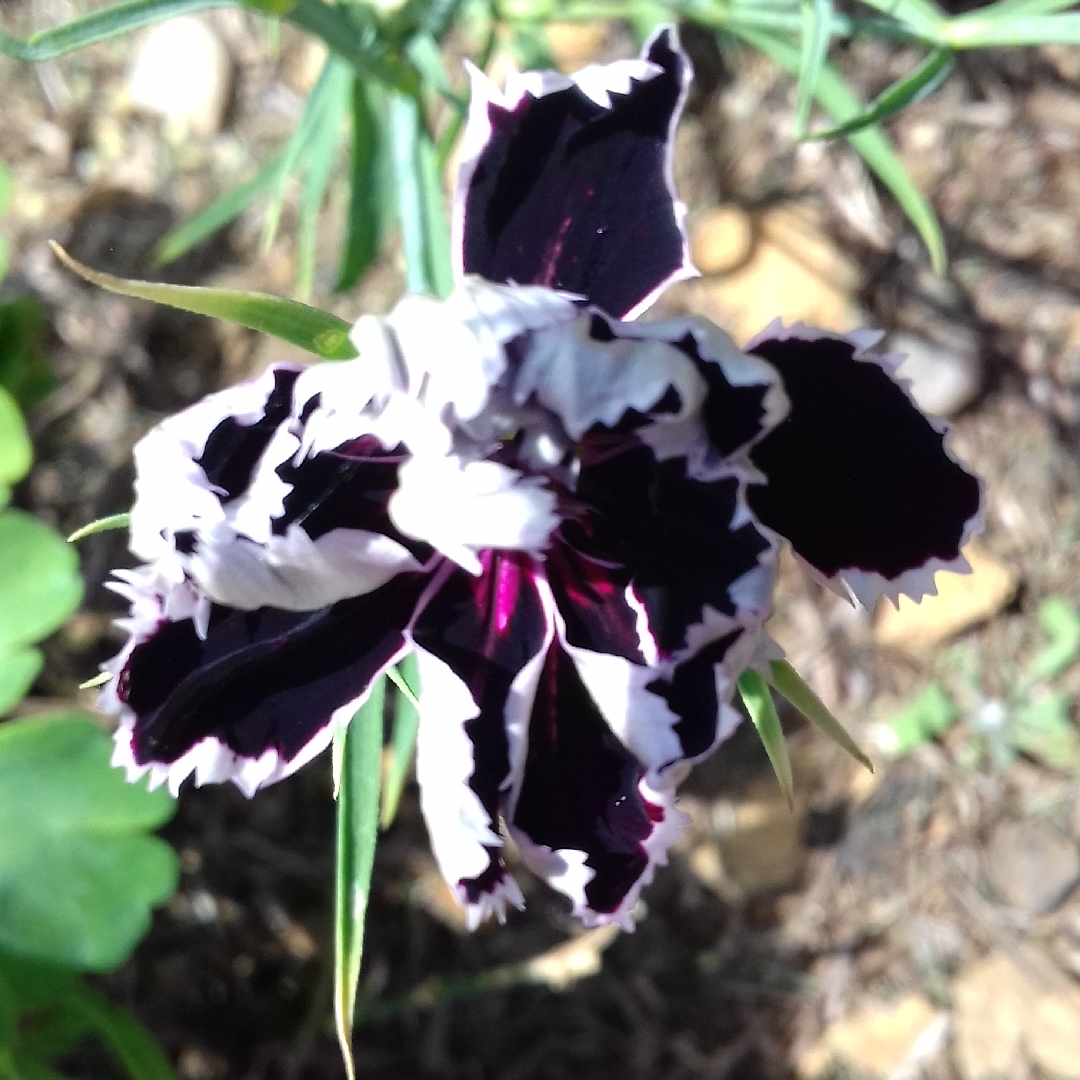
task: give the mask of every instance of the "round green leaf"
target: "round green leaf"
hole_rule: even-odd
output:
[[[39,650],[32,648],[19,648],[9,652],[0,651],[0,716],[5,715],[28,693],[43,664],[43,657]]]
[[[0,515],[0,652],[38,641],[57,629],[78,605],[83,593],[76,552],[60,535],[23,511],[11,509]]]
[[[0,484],[7,485],[19,480],[29,471],[32,459],[32,448],[21,413],[15,401],[4,388],[0,386]]]
[[[165,901],[176,887],[176,857],[168,844],[145,833],[170,818],[175,805],[165,791],[148,792],[143,785],[127,784],[122,772],[111,767],[112,740],[87,717],[54,713],[46,717],[12,721],[0,726],[0,950],[84,970],[107,971],[122,963],[148,927],[151,908]]]

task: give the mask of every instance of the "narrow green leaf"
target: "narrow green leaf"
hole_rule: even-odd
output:
[[[351,288],[374,261],[380,248],[385,221],[383,206],[382,166],[380,162],[380,121],[372,107],[368,89],[360,78],[354,77],[351,98],[352,133],[347,230],[335,289],[341,291]]]
[[[899,22],[907,25],[912,31],[924,36],[932,36],[946,17],[939,7],[930,0],[861,0],[864,4]]]
[[[25,1052],[21,1045],[13,1050],[12,1059],[14,1070],[13,1076],[18,1080],[70,1080],[70,1078],[59,1073],[40,1061]]]
[[[107,531],[127,528],[130,524],[130,511],[100,518],[81,527],[67,537],[67,543],[74,543],[88,536]]]
[[[282,170],[282,155],[279,154],[261,168],[253,178],[236,188],[226,193],[190,219],[168,233],[156,246],[154,254],[154,266],[161,266],[176,259],[239,216],[257,197],[276,183]]]
[[[349,1080],[355,1080],[356,1075],[352,1049],[352,1038],[357,988],[363,949],[365,922],[379,821],[379,794],[385,694],[385,679],[379,678],[366,701],[339,738],[335,740],[339,772],[337,780],[337,835],[335,913],[334,1010],[337,1033]]]
[[[277,19],[287,15],[295,5],[295,0],[242,0],[244,5]]]
[[[992,48],[1055,44],[1080,45],[1080,14],[1071,13],[1027,16],[1012,18],[996,17],[986,18],[977,12],[951,20],[940,29],[943,44],[955,49]]]
[[[750,668],[740,675],[737,683],[740,694],[769,758],[782,791],[789,805],[793,807],[794,791],[792,772],[781,725],[768,685],[759,673]]]
[[[358,74],[374,78],[403,93],[414,95],[420,91],[420,79],[414,67],[403,58],[388,40],[377,21],[374,5],[357,3],[348,5],[330,4],[320,0],[297,0],[285,18],[299,28],[323,41],[330,51],[349,63]]]
[[[802,31],[799,68],[797,79],[797,101],[795,117],[795,134],[798,139],[805,135],[819,77],[830,47],[833,12],[833,0],[800,0],[802,19]]]
[[[418,163],[423,204],[423,216],[431,286],[436,296],[445,297],[452,291],[454,284],[449,228],[446,214],[444,190],[435,147],[426,131],[421,132],[417,147]]]
[[[310,152],[311,146],[322,130],[327,110],[339,92],[339,81],[348,69],[338,56],[330,56],[324,63],[318,79],[307,99],[303,113],[291,137],[279,156],[279,170],[274,180],[274,190],[266,210],[260,248],[265,253],[273,243],[280,220],[289,178],[303,158]]]
[[[873,764],[858,746],[840,722],[834,717],[821,700],[787,661],[775,661],[770,666],[770,685],[803,715],[870,771],[874,771]]]
[[[151,301],[195,313],[226,320],[289,342],[327,360],[352,359],[358,354],[349,339],[350,325],[336,316],[298,302],[266,294],[138,281],[118,278],[89,268],[75,260],[53,241],[50,247],[63,264],[85,280],[113,293]]]
[[[298,265],[297,278],[297,295],[303,299],[309,297],[314,281],[319,216],[340,146],[342,126],[348,108],[352,78],[350,68],[334,58],[332,85],[318,128],[313,137],[306,156],[307,169],[301,200],[297,232]]]
[[[96,12],[56,27],[33,34],[26,40],[17,39],[0,31],[0,51],[24,61],[35,63],[45,62],[95,43],[181,15],[218,7],[233,6],[232,0],[132,0]]]
[[[402,245],[406,264],[406,290],[411,293],[434,293],[427,241],[426,205],[423,181],[419,167],[419,138],[423,121],[418,101],[413,96],[393,91],[389,96],[389,112],[395,174],[398,193],[398,206]]]
[[[387,829],[395,818],[407,775],[413,759],[419,724],[418,700],[420,691],[418,666],[415,654],[410,652],[400,663],[390,676],[397,689],[391,739],[385,759],[380,815],[380,828]]]
[[[126,1011],[114,1005],[96,991],[81,983],[76,983],[64,996],[61,1007],[83,1021],[114,1053],[133,1080],[176,1080],[176,1073],[149,1032]]]
[[[849,135],[850,142],[897,200],[920,234],[929,252],[932,266],[937,273],[943,272],[947,261],[944,240],[933,208],[912,182],[891,143],[879,127],[875,125]],[[823,65],[816,89],[816,100],[841,124],[863,112],[861,104],[840,75],[829,63]],[[799,67],[799,51],[788,42],[771,34],[741,26],[731,26],[732,31],[751,45],[770,56],[791,73],[797,75]]]
[[[862,129],[881,122],[907,106],[931,94],[943,83],[955,66],[955,56],[949,49],[939,49],[930,53],[911,73],[888,88],[863,112],[842,124],[812,133],[807,137],[814,140],[823,140],[850,135]]]
[[[1039,15],[1057,12],[1076,5],[1077,0],[998,0],[998,2],[990,4],[978,9],[977,13],[980,18],[1004,17],[1009,18],[1017,16]]]

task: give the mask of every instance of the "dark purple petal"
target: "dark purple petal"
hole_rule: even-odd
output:
[[[591,697],[570,655],[557,645],[549,650],[531,713],[523,781],[508,814],[508,824],[529,866],[573,901],[575,914],[589,925],[613,921],[631,927],[631,912],[642,886],[651,880],[656,866],[666,862],[666,853],[685,818],[674,806],[671,789],[653,790],[648,784],[643,766],[613,733]]]
[[[632,576],[630,571],[621,565],[605,563],[576,549],[564,539],[561,530],[555,534],[545,559],[545,571],[556,605],[565,625],[565,639],[570,646],[621,657],[635,664],[644,664],[655,655],[656,646],[647,635],[643,642],[642,633],[649,634],[643,623],[641,605],[629,590]]]
[[[390,498],[398,488],[398,467],[411,456],[403,443],[388,449],[373,435],[367,434],[330,451],[317,452],[299,462],[289,460],[277,468],[276,473],[291,488],[283,501],[283,513],[272,520],[272,533],[283,536],[291,524],[298,524],[313,541],[336,529],[359,530],[388,536],[407,550],[422,564],[434,555],[431,546],[406,537],[393,525],[387,509]]]
[[[273,388],[266,400],[263,413],[254,423],[245,424],[240,418],[231,416],[223,418],[207,438],[201,455],[195,460],[205,474],[210,483],[224,492],[224,502],[240,496],[250,485],[255,468],[278,428],[289,419],[293,403],[292,394],[300,369],[279,368],[272,371]]]
[[[777,368],[790,401],[790,415],[750,451],[751,460],[767,478],[767,485],[750,487],[747,501],[758,520],[790,541],[795,552],[828,581],[845,580],[862,603],[871,608],[880,593],[896,600],[902,592],[916,600],[934,590],[933,575],[937,570],[967,568],[959,551],[980,524],[981,492],[979,481],[951,457],[945,444],[946,430],[925,418],[882,363],[861,353],[858,341],[799,327],[754,342],[747,348]]]
[[[518,905],[521,899],[502,862],[497,817],[523,763],[526,717],[551,631],[551,619],[537,584],[533,561],[522,554],[484,552],[481,556],[484,572],[477,578],[456,569],[425,606],[413,630],[420,666],[421,692],[417,766],[422,802],[435,854],[450,885],[465,907],[471,926],[493,913],[502,918],[507,900]]]
[[[374,592],[308,613],[265,608],[247,612],[212,605],[205,637],[201,637],[193,620],[146,619],[148,598],[140,598],[145,626],[115,663],[116,679],[103,695],[105,705],[121,713],[117,760],[136,774],[149,770],[157,783],[167,780],[174,791],[194,768],[198,783],[231,779],[249,795],[259,787],[291,773],[329,743],[335,725],[346,722],[365,697],[374,678],[406,651],[405,632],[426,582],[422,575],[401,575]]]
[[[587,506],[583,519],[566,521],[561,532],[568,543],[584,555],[630,568],[634,590],[647,612],[650,631],[662,655],[670,655],[691,645],[687,630],[706,621],[708,610],[739,620],[761,620],[769,605],[773,544],[749,518],[742,503],[742,480],[734,474],[708,483],[687,478],[685,458],[657,462],[648,448],[640,446],[582,468],[576,495]]]
[[[739,722],[739,715],[728,706],[734,682],[742,665],[731,656],[739,644],[746,645],[743,631],[735,629],[707,645],[688,660],[678,665],[669,679],[658,679],[648,684],[647,691],[665,700],[669,708],[678,718],[672,729],[681,747],[681,755],[665,765],[697,761],[707,756],[732,732]]]
[[[572,80],[549,73],[530,73],[503,97],[478,73],[473,81],[473,106],[466,135],[466,160],[460,172],[454,225],[460,271],[493,281],[543,285],[579,294],[617,318],[639,314],[669,282],[693,274],[682,224],[685,210],[675,199],[672,176],[672,139],[692,71],[672,28],[665,28],[645,47],[641,60],[585,70]]]

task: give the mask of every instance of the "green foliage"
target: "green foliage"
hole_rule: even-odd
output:
[[[26,960],[0,951],[0,1075],[18,1080],[56,1080],[61,1077],[49,1064],[75,1047],[83,1039],[91,1036],[102,1040],[134,1080],[175,1080],[175,1073],[147,1031],[130,1016],[83,983],[72,970]]]
[[[738,679],[738,688],[744,704],[766,751],[782,791],[789,804],[793,806],[794,790],[792,773],[782,729],[768,685],[758,672],[748,668]]]
[[[171,847],[146,833],[171,817],[174,807],[166,793],[130,784],[111,765],[112,741],[96,723],[82,715],[56,713],[0,723],[0,1077],[16,1080],[63,1080],[50,1064],[90,1035],[105,1043],[134,1080],[175,1080],[175,1073],[149,1034],[130,1016],[84,984],[77,972],[110,970],[123,962],[148,926],[150,909],[175,889],[178,868]],[[43,662],[34,644],[57,629],[78,605],[83,590],[75,552],[61,536],[22,510],[7,508],[11,486],[29,472],[33,452],[19,406],[31,404],[51,388],[51,375],[40,344],[45,317],[31,300],[0,305],[0,717],[11,711],[27,693]]]
[[[73,259],[53,242],[53,251],[67,267],[88,281],[112,292],[230,321],[289,342],[327,360],[350,359],[357,355],[349,339],[350,324],[332,314],[297,302],[266,294],[128,280],[92,270]]]
[[[890,721],[889,729],[895,742],[890,748],[893,753],[899,755],[907,754],[919,745],[945,733],[959,718],[959,711],[954,701],[938,683],[931,683],[909,704]]]
[[[150,908],[166,900],[176,886],[176,859],[170,847],[145,833],[165,822],[173,813],[174,803],[165,791],[148,792],[143,785],[128,784],[122,772],[109,766],[113,742],[95,723],[83,716],[60,713],[41,718],[10,721],[0,727],[0,948],[10,953],[82,970],[108,971],[122,963],[148,927]]]
[[[379,678],[368,699],[345,729],[336,735],[334,747],[337,812],[337,835],[335,913],[334,1013],[339,1040],[349,1079],[355,1080],[356,1073],[352,1050],[352,1035],[358,982],[363,949],[365,922],[379,821],[380,802],[379,798],[386,678]]]
[[[956,745],[957,756],[963,763],[974,766],[986,758],[997,767],[1005,767],[1021,752],[1050,767],[1072,773],[1080,772],[1080,735],[1070,716],[1074,695],[1060,682],[1080,660],[1080,615],[1073,604],[1059,597],[1051,597],[1041,603],[1037,614],[1043,643],[1030,662],[1018,671],[1005,671],[1006,691],[1003,697],[992,697],[984,690],[985,674],[965,651],[955,652],[946,687],[941,680],[930,683],[917,698],[891,719],[888,725],[889,751],[900,756],[951,729],[962,717],[966,719],[965,738]]]

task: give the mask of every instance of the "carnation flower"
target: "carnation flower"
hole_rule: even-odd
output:
[[[523,901],[504,859],[503,823],[530,868],[567,896],[584,923],[632,925],[631,911],[685,820],[675,804],[676,784],[734,730],[740,716],[729,704],[740,673],[779,654],[764,633],[781,539],[824,581],[872,606],[878,595],[922,597],[937,570],[964,568],[960,549],[980,522],[981,486],[947,451],[945,429],[923,417],[893,374],[896,358],[872,353],[879,336],[773,325],[742,349],[704,318],[634,321],[671,281],[694,274],[672,178],[672,141],[691,71],[670,27],[647,43],[640,58],[565,75],[531,72],[515,77],[501,94],[476,70],[454,215],[458,286],[447,300],[406,296],[387,318],[363,317],[352,331],[359,359],[304,368],[279,364],[258,379],[211,396],[158,426],[136,448],[137,479],[130,548],[144,563],[112,585],[131,602],[126,648],[111,663],[103,703],[120,718],[115,761],[153,784],[231,780],[249,795],[310,761],[353,716],[383,672],[413,651],[421,678],[416,772],[434,854],[472,925]]]

